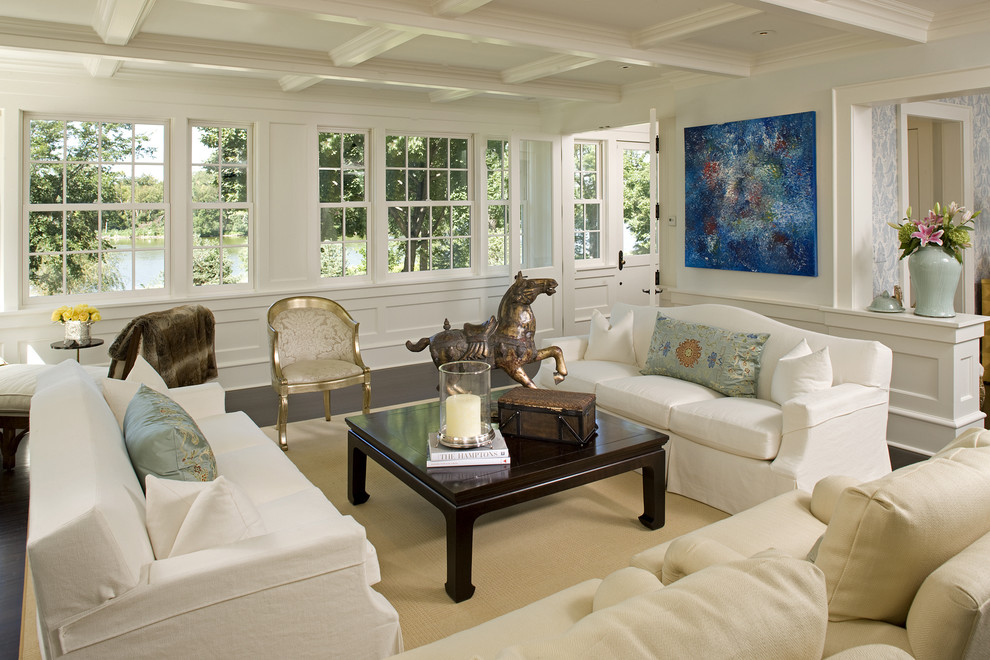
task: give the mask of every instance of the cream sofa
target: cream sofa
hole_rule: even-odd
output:
[[[665,308],[618,304],[611,311],[609,330],[584,336],[558,337],[547,340],[563,349],[568,374],[560,384],[554,382],[552,365],[543,363],[535,381],[540,387],[594,393],[599,408],[667,433],[667,489],[733,514],[777,495],[794,489],[809,490],[823,477],[834,474],[848,475],[866,481],[891,472],[886,436],[892,351],[876,341],[837,337],[789,326],[743,308],[711,304]],[[668,318],[744,333],[770,333],[763,347],[754,398],[726,396],[706,386],[666,376],[640,374],[647,360],[658,313]],[[803,340],[819,357],[827,346],[832,378],[823,388],[776,402],[771,395],[789,391],[784,369],[774,382],[780,361]]]
[[[638,568],[621,569],[602,580],[590,580],[475,627],[396,656],[395,660],[515,660],[519,659],[616,660],[680,660],[686,658],[758,658],[762,660],[819,660],[824,645],[826,622],[825,584],[821,571],[808,562],[767,553],[709,568],[670,586],[663,586],[654,575]]]
[[[146,515],[146,499],[128,455],[118,420],[99,386],[74,361],[67,361],[41,373],[31,405],[30,436],[31,483],[27,552],[36,596],[40,644],[45,657],[102,658],[169,657],[294,657],[383,658],[403,649],[396,610],[370,586],[380,580],[377,558],[363,528],[348,516],[341,515],[244,413],[224,413],[224,391],[216,382],[166,391],[196,422],[212,448],[218,473],[247,497],[256,513],[251,534],[231,543],[157,559],[148,530],[159,522]]]
[[[558,658],[600,660],[639,658],[830,658],[834,660],[873,660],[915,658],[922,660],[976,660],[990,657],[990,454],[990,432],[973,429],[927,461],[902,468],[870,483],[835,475],[822,480],[811,493],[795,490],[633,556],[631,566],[600,579],[586,581],[475,627],[399,655],[397,660]]]
[[[901,468],[882,478],[866,483],[836,475],[820,481],[811,493],[799,491],[783,494],[755,507],[635,555],[630,564],[661,577],[663,583],[674,583],[689,575],[770,547],[790,556],[810,558],[825,574],[828,599],[828,624],[824,654],[828,656],[869,644],[891,645],[920,660],[980,659],[990,657],[990,514],[990,431],[970,430],[928,460]]]

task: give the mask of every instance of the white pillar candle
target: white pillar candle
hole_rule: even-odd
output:
[[[473,394],[455,394],[446,398],[445,405],[446,428],[445,435],[449,437],[457,437],[466,438],[480,435],[481,429],[480,417],[481,413],[481,397]]]

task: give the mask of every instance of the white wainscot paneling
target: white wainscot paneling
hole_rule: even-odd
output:
[[[897,314],[876,314],[865,311],[846,311],[834,310],[825,314],[832,334],[880,341],[892,349],[892,372],[887,436],[889,444],[925,454],[935,453],[968,428],[983,428],[985,416],[979,407],[979,343],[988,317],[962,314],[946,319],[935,319],[917,316],[909,312]]]

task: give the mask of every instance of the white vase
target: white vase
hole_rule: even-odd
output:
[[[65,342],[74,341],[80,343],[84,343],[89,342],[91,337],[90,330],[91,323],[79,321],[67,321],[64,323],[65,331]]]

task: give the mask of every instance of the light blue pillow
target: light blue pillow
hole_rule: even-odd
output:
[[[124,441],[132,464],[143,489],[147,474],[153,474],[160,478],[187,481],[212,481],[218,474],[214,455],[210,446],[195,422],[181,406],[168,397],[142,384],[128,405],[123,422]]]
[[[728,396],[755,398],[757,381],[764,345],[770,333],[740,333],[702,324],[691,323],[658,316],[646,361],[641,373],[647,375],[663,375],[701,384]]]

